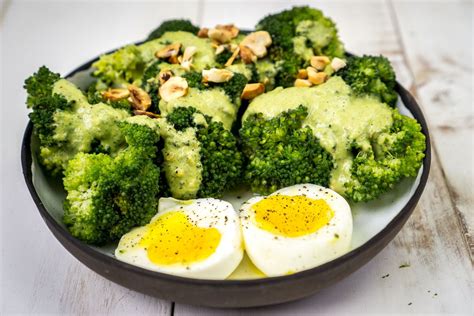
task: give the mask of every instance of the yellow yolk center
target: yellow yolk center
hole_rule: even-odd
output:
[[[255,214],[255,219],[260,228],[275,234],[282,235],[288,237],[297,237],[313,233],[328,223],[334,215],[334,212],[324,199],[312,199],[305,196],[296,196],[274,195],[266,198],[256,203],[253,207]]]
[[[160,217],[155,221],[147,225],[147,232],[141,240],[139,245],[145,247],[149,259],[154,263],[160,265],[187,264],[204,260],[214,253],[219,244],[221,237],[220,232],[215,228],[204,228],[194,225],[184,213],[175,211],[169,212]]]

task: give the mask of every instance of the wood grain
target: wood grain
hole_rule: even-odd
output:
[[[249,310],[216,310],[176,304],[173,311],[176,315],[257,314],[297,315],[316,314],[375,314],[442,313],[473,314],[472,265],[467,244],[472,248],[473,167],[472,58],[472,1],[466,1],[365,1],[325,0],[316,4],[335,20],[348,50],[358,54],[386,54],[395,65],[398,79],[417,95],[430,124],[435,148],[430,179],[417,209],[395,240],[372,261],[348,278],[312,297],[289,304]],[[290,7],[288,1],[263,1],[113,2],[87,2],[32,1],[10,3],[1,25],[1,146],[1,204],[0,314],[172,314],[172,303],[139,294],[109,282],[89,270],[67,253],[47,230],[27,192],[21,174],[18,146],[27,120],[22,81],[44,63],[54,70],[64,73],[99,53],[142,38],[163,20],[175,17],[188,17],[207,26],[231,21],[243,28],[251,28],[265,14]],[[292,1],[291,4],[311,4],[315,2]],[[398,268],[406,262],[410,266],[405,268]]]

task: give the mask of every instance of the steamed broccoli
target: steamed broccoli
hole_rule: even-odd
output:
[[[267,16],[258,22],[256,29],[268,31],[272,38],[272,45],[269,50],[269,55],[272,61],[280,67],[275,79],[277,86],[292,86],[296,77],[297,71],[306,64],[312,55],[324,55],[332,57],[342,57],[344,54],[344,47],[338,37],[336,26],[329,18],[325,17],[321,11],[304,6],[305,7],[297,7]]]
[[[168,32],[181,31],[189,32],[195,34],[199,31],[199,27],[198,27],[193,24],[188,20],[180,19],[171,20],[165,21],[157,28],[150,33],[147,39],[147,41],[155,39],[161,37],[164,33]]]
[[[127,111],[113,108],[107,104],[99,103],[92,105],[88,102],[86,97],[78,88],[68,81],[60,78],[59,74],[54,73],[44,66],[25,81],[25,88],[27,92],[27,106],[33,109],[30,117],[40,142],[40,156],[42,164],[56,174],[64,169],[70,159],[80,152],[95,152],[100,151],[114,153],[123,145],[123,139],[115,123],[129,116]]]
[[[301,183],[311,183],[328,186],[333,163],[332,157],[320,144],[309,127],[302,127],[302,123],[308,113],[306,107],[300,105],[297,109],[288,111],[270,119],[265,119],[261,113],[250,115],[243,123],[240,133],[243,145],[243,152],[249,161],[245,171],[245,179],[251,186],[252,191],[264,194],[273,192],[283,187]]]
[[[234,135],[224,127],[222,123],[214,121],[208,116],[204,116],[205,120],[201,121],[196,120],[196,115],[203,115],[193,107],[177,107],[167,117],[167,121],[173,125],[176,130],[181,131],[190,128],[194,128],[196,137],[200,146],[200,162],[202,166],[202,181],[196,196],[199,197],[221,197],[225,191],[233,187],[237,182],[241,174],[243,159],[241,154],[237,147],[237,141]]]
[[[122,151],[115,157],[104,154],[93,154],[79,153],[69,163],[64,174],[64,186],[67,192],[67,196],[64,205],[64,222],[70,231],[72,235],[88,243],[100,245],[110,241],[117,240],[135,226],[145,225],[156,212],[159,189],[160,170],[152,161],[156,156],[156,147],[159,137],[156,131],[148,126],[135,123],[131,121],[119,123],[121,132],[125,137],[128,147]],[[149,119],[142,116],[143,120]]]
[[[397,99],[397,94],[395,90],[396,82],[395,73],[389,60],[382,56],[369,56],[365,55],[361,57],[352,56],[347,59],[347,65],[340,72],[336,73],[341,76],[347,84],[349,84],[354,92],[360,95],[369,94],[380,98],[381,101],[386,103],[391,106],[395,106]]]
[[[345,184],[345,194],[354,201],[366,201],[374,199],[390,189],[403,178],[416,176],[424,158],[424,152],[426,148],[425,141],[425,137],[421,131],[421,127],[417,121],[401,114],[394,110],[393,115],[393,125],[386,131],[374,136],[371,140],[371,146],[362,146],[357,143],[352,144],[352,149],[354,156],[351,169],[351,180]]]

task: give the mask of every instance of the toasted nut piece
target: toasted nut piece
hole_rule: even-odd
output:
[[[210,68],[212,69],[202,71],[203,82],[209,82],[220,83],[229,81],[233,76],[234,74],[233,72],[225,69]]]
[[[299,69],[297,74],[297,78],[300,79],[307,79],[308,77],[308,73],[306,69]]]
[[[208,37],[208,33],[209,29],[207,28],[201,28],[198,32],[197,36],[201,38],[206,38]]]
[[[174,43],[167,46],[155,53],[155,56],[158,58],[168,58],[173,56],[177,56],[181,47],[181,44],[179,43]]]
[[[246,84],[241,95],[241,98],[244,99],[248,100],[252,99],[265,92],[265,88],[264,84],[260,83],[252,83],[250,84]]]
[[[232,33],[229,31],[225,29],[224,29],[213,28],[208,31],[208,35],[211,39],[216,41],[219,43],[228,43],[232,38]]]
[[[325,82],[328,76],[327,75],[325,72],[308,72],[308,79],[312,84],[317,85],[321,84]]]
[[[239,33],[239,29],[233,24],[227,24],[225,25],[218,25],[214,28],[218,29],[223,30],[230,32],[231,36],[231,38],[233,38],[237,37]]]
[[[105,91],[102,92],[102,95],[105,99],[113,101],[117,101],[129,97],[130,93],[128,90],[129,89],[121,88],[117,88],[115,89],[109,89]]]
[[[307,77],[303,79],[309,79],[310,77],[314,77],[318,72],[318,70],[317,70],[313,67],[310,66],[306,68],[307,76]]]
[[[134,85],[130,85],[128,86],[128,90],[130,93],[130,100],[134,109],[146,111],[151,105],[151,99],[147,92],[140,88]]]
[[[296,79],[294,83],[294,86],[297,87],[311,87],[312,85],[312,84],[309,80],[303,79]]]
[[[223,51],[224,53],[224,51],[228,45],[224,44],[220,45],[218,45],[215,51],[215,55],[218,55],[222,53]]]
[[[326,56],[312,56],[310,62],[311,66],[318,70],[324,70],[325,66],[330,63],[330,59]]]
[[[247,64],[251,63],[257,60],[257,56],[254,55],[252,51],[248,47],[241,45],[240,46],[240,56],[243,62]]]
[[[234,52],[235,50],[239,48],[239,45],[235,44],[236,43],[232,43],[228,46],[230,46],[230,51]]]
[[[179,60],[182,67],[187,70],[189,71],[191,69],[192,63],[192,58],[195,53],[196,53],[197,49],[195,46],[187,46],[183,54],[181,59]]]
[[[161,70],[158,76],[158,78],[161,86],[163,84],[173,76],[173,74],[171,70],[167,69],[165,70]]]
[[[346,66],[346,62],[344,60],[337,57],[334,57],[332,61],[331,62],[331,66],[335,72],[336,72],[341,69],[345,67]]]
[[[231,65],[232,65],[232,64],[239,53],[240,49],[238,46],[237,47],[233,52],[233,53],[230,58],[226,61],[225,66],[227,67]]]
[[[183,96],[187,93],[188,89],[188,85],[187,81],[183,78],[178,76],[175,76],[166,81],[163,85],[160,86],[159,90],[159,94],[162,99],[167,102],[172,101],[170,100],[176,99]]]
[[[259,58],[264,57],[267,53],[267,47],[271,45],[272,41],[271,37],[269,33],[265,31],[258,31],[249,34],[244,38],[240,44],[241,46],[245,46],[249,48],[253,53],[255,55]]]
[[[155,113],[150,112],[141,110],[135,110],[132,112],[136,115],[145,115],[151,118],[160,118],[161,116]]]
[[[169,57],[168,62],[172,64],[179,64],[180,62],[181,56],[174,55],[174,56]]]

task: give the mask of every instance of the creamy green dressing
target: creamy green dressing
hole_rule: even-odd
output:
[[[252,70],[245,64],[241,62],[237,62],[233,64],[224,68],[231,71],[235,73],[239,73],[243,75],[249,80],[252,78]]]
[[[148,62],[156,59],[155,53],[171,43],[181,43],[183,48],[194,46],[196,47],[196,52],[193,56],[193,70],[199,71],[216,66],[215,57],[215,49],[213,48],[211,40],[207,38],[200,38],[191,33],[178,31],[180,32],[168,32],[158,39],[146,42],[138,46],[143,59]]]
[[[350,178],[350,170],[353,158],[350,149],[350,145],[353,139],[362,144],[370,145],[369,136],[384,130],[392,124],[392,115],[393,111],[390,107],[374,98],[368,97],[352,97],[350,87],[339,77],[333,77],[324,84],[313,88],[300,88],[294,87],[285,89],[279,88],[259,96],[252,101],[243,117],[244,121],[251,113],[261,113],[268,118],[274,117],[281,113],[294,109],[301,105],[308,107],[308,115],[304,121],[302,126],[309,126],[324,148],[331,153],[335,161],[335,167],[331,176],[330,187],[340,193],[344,193],[344,185]]]
[[[118,127],[113,122],[122,120],[130,116],[128,112],[124,110],[115,109],[103,103],[99,103],[94,105],[89,104],[87,99],[80,89],[65,79],[60,79],[53,85],[53,93],[61,95],[69,101],[74,103],[72,111],[59,111],[54,114],[55,130],[54,139],[59,142],[63,142],[64,146],[61,150],[54,150],[54,148],[43,147],[41,152],[45,165],[52,164],[61,161],[64,168],[69,160],[79,152],[89,152],[91,149],[91,143],[95,140],[99,140],[104,147],[109,147],[113,153],[118,150],[123,144],[123,138]]]
[[[260,82],[265,84],[265,87],[267,91],[272,89],[274,86],[275,82],[274,78],[276,74],[277,70],[275,64],[270,61],[271,60],[265,59],[261,59],[263,60],[260,60],[255,64],[259,79]]]
[[[296,32],[297,36],[293,38],[293,42],[294,48],[296,53],[304,59],[307,60],[313,55],[318,52],[321,48],[327,46],[330,42],[333,37],[332,29],[326,26],[319,21],[306,20],[308,21],[302,21],[297,25]],[[312,47],[307,47],[307,39],[312,43]]]
[[[165,140],[165,145],[163,150],[164,162],[163,166],[168,184],[173,197],[180,199],[188,199],[195,198],[202,181],[202,165],[200,159],[200,144],[196,136],[196,130],[193,128],[188,128],[182,131],[175,130],[171,125],[166,122],[166,119],[159,119],[160,128],[160,132]]]
[[[216,121],[222,122],[226,129],[230,130],[233,123],[236,119],[238,107],[233,104],[225,92],[221,89],[216,88],[210,89],[200,90],[196,88],[189,88],[187,94],[184,96],[167,102],[162,99],[159,104],[159,108],[162,115],[165,116],[177,107],[181,107],[192,106],[204,114],[212,117]]]

